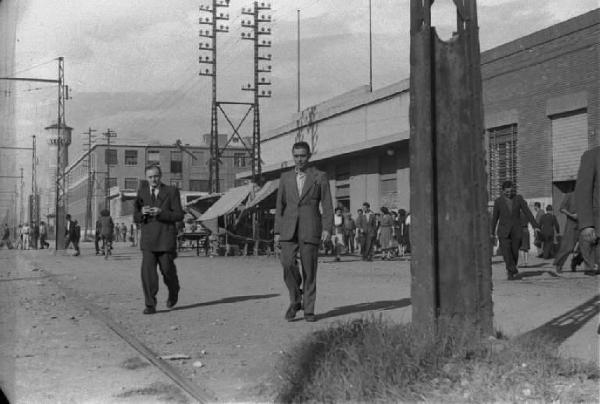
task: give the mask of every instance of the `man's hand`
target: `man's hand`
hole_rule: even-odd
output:
[[[274,246],[276,247],[280,247],[280,234],[275,234],[274,237]]]
[[[323,230],[322,233],[321,240],[324,241],[328,240],[330,238],[330,234],[329,231],[325,230]]]
[[[150,209],[150,214],[153,216],[155,216],[159,215],[162,210],[158,207],[154,207]]]
[[[597,238],[597,235],[595,231],[594,227],[587,227],[583,229],[582,229],[580,234],[583,240],[589,243],[595,243]]]

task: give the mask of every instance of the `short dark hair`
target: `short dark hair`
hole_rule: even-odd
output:
[[[66,218],[69,219],[71,218],[71,215],[70,214],[66,214]]]
[[[338,206],[338,207],[335,208],[335,212],[339,211],[343,211],[343,209],[342,208]]]
[[[509,180],[502,182],[502,188],[503,190],[508,188],[512,188],[513,186],[513,182]]]
[[[301,141],[294,143],[292,147],[292,152],[294,149],[301,148],[305,149],[308,155],[312,154],[311,153],[310,147],[308,143],[304,141]]]
[[[534,202],[534,207],[542,208],[541,207],[541,203],[539,202]]]
[[[368,202],[364,202],[362,205],[367,207],[370,208],[370,204]]]
[[[162,175],[162,171],[159,165],[155,164],[151,164],[147,166],[146,165],[145,172],[146,172],[150,170],[156,169],[161,177]]]
[[[383,206],[380,209],[383,214],[389,214],[389,211],[387,207]]]
[[[358,213],[363,213],[363,210],[362,209],[358,209],[357,212]]]
[[[551,206],[550,204],[546,206],[546,211],[552,211],[553,209],[552,204]]]

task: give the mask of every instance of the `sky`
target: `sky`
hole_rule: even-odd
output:
[[[65,80],[70,89],[71,98],[66,105],[66,122],[72,127],[74,140],[70,150],[71,160],[82,153],[83,132],[91,127],[103,133],[109,128],[117,132],[117,142],[155,141],[170,145],[180,138],[184,143],[199,144],[203,133],[210,133],[210,78],[199,76],[199,41],[199,5],[209,2],[197,0],[16,0],[18,4],[17,40],[14,72],[0,72],[19,77],[57,78],[57,56],[63,56],[65,61]],[[286,124],[297,111],[297,10],[300,9],[301,77],[301,106],[304,108],[369,83],[368,0],[272,0],[271,47],[264,52],[272,54],[272,73],[264,76],[271,80],[273,97],[261,99],[261,123],[264,131]],[[479,0],[478,5],[481,50],[486,50],[599,7],[598,0]],[[373,60],[373,87],[377,89],[409,77],[409,0],[372,0]],[[218,35],[218,100],[251,102],[251,93],[240,89],[252,79],[252,42],[241,39],[241,9],[253,4],[246,0],[232,0],[228,9],[230,32]],[[19,83],[13,96],[16,101],[17,144],[30,145],[31,134],[45,135],[43,128],[56,121],[56,86],[51,84]],[[451,0],[436,0],[432,10],[432,21],[443,37],[450,36],[455,19],[455,8]],[[244,112],[241,108],[230,108],[228,112],[234,121]],[[241,129],[243,135],[251,136],[251,119]],[[229,133],[228,124],[221,118],[220,128]]]

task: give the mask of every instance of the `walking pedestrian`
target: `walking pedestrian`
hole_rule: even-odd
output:
[[[135,225],[132,223],[131,223],[129,231],[130,236],[129,237],[130,243],[131,241],[131,247],[136,246],[136,237]]]
[[[305,320],[311,322],[315,321],[316,280],[318,260],[318,249],[321,241],[329,240],[333,225],[333,209],[328,179],[325,173],[308,164],[311,156],[310,147],[307,142],[297,142],[291,147],[296,168],[282,173],[276,199],[276,209],[274,229],[275,245],[281,245],[280,259],[283,267],[284,278],[289,294],[290,304],[285,314],[285,320],[292,321],[303,305]],[[302,265],[302,276],[300,275],[296,262],[297,253],[299,252]],[[303,294],[300,288],[303,282]]]
[[[79,256],[80,254],[80,250],[79,243],[81,235],[81,230],[77,220],[73,220],[73,221],[70,228],[69,235],[69,240],[72,244],[75,251],[76,252],[72,255],[75,256]]]
[[[6,246],[8,249],[12,249],[13,247],[12,243],[10,239],[10,228],[9,228],[7,223],[5,223],[3,229],[2,233],[2,237],[0,241],[0,247]]]
[[[356,225],[354,219],[353,219],[350,211],[346,211],[344,217],[344,243],[346,250],[346,254],[351,253],[349,254],[354,254],[355,250],[355,241],[354,243]]]
[[[23,225],[19,224],[17,230],[17,236],[16,249],[23,249],[23,241],[22,226]]]
[[[344,248],[344,218],[342,212],[343,212],[341,207],[336,207],[334,215],[334,222],[332,238],[333,250],[335,257],[335,261],[340,261],[341,250]]]
[[[593,275],[600,275],[600,245],[599,241],[600,220],[600,146],[587,151],[582,155],[578,172],[576,188],[575,189],[575,205],[578,221],[578,226],[580,231],[579,240],[580,248],[587,267],[586,274]]]
[[[40,224],[39,228],[40,242],[40,249],[49,248],[50,244],[47,242],[48,232],[47,224],[43,221],[41,221]]]
[[[540,229],[540,233],[542,244],[543,253],[542,256],[543,259],[551,259],[554,254],[554,246],[555,234],[558,234],[560,231],[558,222],[556,218],[553,213],[552,205],[547,205],[546,209],[546,213],[542,216],[539,223]]]
[[[121,227],[120,227],[122,242],[127,242],[127,228],[125,224],[126,223],[121,223]]]
[[[177,303],[180,286],[174,261],[177,255],[176,223],[183,220],[184,214],[181,204],[179,191],[176,187],[168,186],[161,182],[162,172],[159,165],[151,165],[145,169],[147,181],[142,182],[136,196],[134,215],[134,222],[141,224],[141,236],[140,245],[142,252],[141,276],[145,302],[144,314],[155,314],[157,301],[156,297],[159,287],[159,282],[157,272],[157,265],[159,267],[168,290],[167,308],[171,308]]]
[[[391,215],[387,207],[384,206],[380,208],[381,214],[380,225],[378,231],[378,239],[381,247],[382,255],[382,260],[391,259],[390,251],[393,234],[393,220]]]
[[[72,218],[70,214],[68,214],[64,217],[66,218],[65,223],[65,231],[64,235],[65,239],[65,245],[64,249],[67,250],[69,247],[71,243],[71,232],[73,224],[73,221],[70,219]]]
[[[100,247],[99,243],[102,238],[101,233],[101,223],[99,218],[96,222],[95,227],[94,240],[94,244],[96,255],[100,255]]]
[[[112,245],[114,234],[115,234],[114,229],[115,225],[108,209],[103,209],[100,213],[100,217],[97,222],[97,231],[99,236],[102,241],[102,254],[105,255],[112,250]]]
[[[537,229],[538,225],[533,215],[521,195],[515,194],[512,181],[505,181],[502,185],[502,195],[495,200],[493,211],[491,233],[492,238],[496,236],[496,228],[501,250],[506,267],[508,280],[513,280],[518,279],[518,272],[517,267],[522,235],[520,215],[522,211],[526,216],[534,228]]]
[[[578,233],[577,215],[575,212],[575,200],[573,192],[573,188],[564,197],[558,212],[565,214],[566,218],[566,221],[558,252],[556,254],[553,264],[556,272],[561,274],[563,265],[568,257],[575,249],[577,243]],[[573,256],[572,264],[578,260]],[[571,265],[572,271],[575,271],[575,266]]]
[[[521,229],[522,235],[520,248],[519,249],[521,254],[523,265],[522,263],[523,268],[528,266],[528,258],[530,247],[530,243],[529,222],[527,217],[522,211],[520,214]]]
[[[23,249],[25,250],[29,250],[30,248],[30,230],[29,226],[26,222],[22,227],[22,231]]]
[[[537,256],[538,258],[542,258],[543,254],[542,243],[540,232],[535,232],[534,239],[534,246],[536,247],[537,251]],[[539,223],[541,219],[541,218],[544,214],[544,212],[541,207],[541,203],[537,201],[535,202],[534,203],[534,208],[533,206],[534,212],[533,212],[536,222]]]
[[[377,224],[375,214],[371,211],[369,202],[363,202],[363,212],[356,224],[361,236],[361,250],[362,260],[367,261],[372,261],[373,255],[374,241],[377,234]]]
[[[362,209],[358,209],[357,212],[357,217],[355,221],[355,240],[356,252],[362,256],[362,244],[363,236],[358,224],[362,221],[363,211]]]

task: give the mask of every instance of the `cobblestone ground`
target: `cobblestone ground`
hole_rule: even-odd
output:
[[[292,344],[311,332],[336,322],[369,315],[380,315],[398,322],[408,322],[411,316],[409,262],[404,260],[363,262],[357,257],[347,256],[337,263],[330,257],[322,257],[318,266],[317,323],[306,323],[299,314],[298,321],[288,323],[282,318],[288,303],[279,262],[274,257],[197,257],[191,252],[183,252],[176,261],[182,287],[179,302],[174,310],[167,311],[164,305],[167,295],[166,288],[160,284],[158,313],[150,316],[141,314],[144,306],[139,273],[141,254],[137,249],[119,244],[109,261],[94,255],[92,245],[84,243],[80,258],[61,252],[54,256],[51,251],[1,251],[0,291],[2,298],[2,355],[8,359],[0,369],[3,383],[14,386],[18,402],[190,402],[190,398],[96,317],[81,306],[81,302],[62,293],[56,282],[75,290],[158,355],[184,354],[190,358],[168,362],[186,378],[207,389],[220,401],[265,401],[272,397],[273,383],[277,376],[274,365]],[[521,281],[506,282],[502,263],[495,257],[493,266],[495,323],[506,335],[513,336],[536,330],[561,334],[563,354],[598,361],[598,279],[578,273],[551,274],[549,262],[532,258],[529,267],[520,269],[525,276]]]

